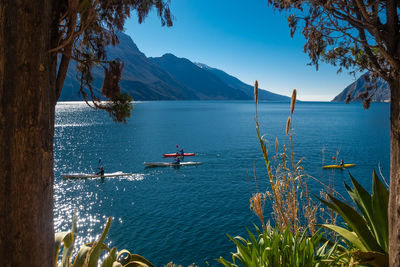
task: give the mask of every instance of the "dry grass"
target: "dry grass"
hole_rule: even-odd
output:
[[[264,217],[264,211],[266,196],[264,193],[254,193],[250,199],[250,207],[254,212],[262,223],[262,227],[265,228]]]
[[[264,228],[264,207],[266,199],[270,200],[274,214],[274,218],[276,225],[282,229],[291,228],[293,232],[303,231],[308,228],[312,234],[315,233],[316,215],[318,207],[312,200],[309,193],[305,174],[301,165],[302,159],[296,161],[293,146],[293,120],[292,118],[295,107],[296,99],[296,89],[293,91],[290,108],[290,115],[286,124],[286,135],[288,136],[290,147],[289,152],[285,144],[282,148],[282,153],[279,153],[279,149],[278,140],[275,141],[275,156],[270,159],[266,143],[260,132],[257,110],[258,83],[255,84],[256,116],[255,118],[257,134],[267,169],[267,176],[270,187],[270,190],[264,193],[256,193],[250,198],[251,208],[259,218]],[[271,159],[276,159],[279,164],[272,164]],[[301,226],[307,221],[308,227]]]

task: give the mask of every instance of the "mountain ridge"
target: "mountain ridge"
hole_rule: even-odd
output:
[[[208,65],[201,63],[194,63],[200,66],[201,68],[205,68],[212,72],[219,77],[219,78],[232,87],[240,88],[243,91],[251,98],[254,98],[254,86],[249,85],[243,82],[237,78],[231,75],[230,75],[222,70],[208,66]],[[290,99],[289,97],[280,95],[275,93],[273,93],[265,89],[259,88],[259,100],[274,101],[289,101]]]
[[[348,94],[350,94],[352,101],[362,101],[358,97],[358,95],[366,90],[366,87],[369,82],[366,78],[369,74],[365,73],[354,82],[349,85],[331,101],[334,102],[345,102]],[[381,78],[376,78],[376,87],[377,87],[376,91],[372,97],[372,102],[390,102],[390,89],[388,83]]]
[[[120,83],[121,91],[129,93],[136,101],[147,100],[236,100],[253,99],[253,91],[252,86],[246,84],[221,70],[209,67],[201,63],[194,63],[185,58],[179,58],[174,55],[169,53],[157,58],[146,57],[139,49],[130,36],[122,33],[118,33],[119,45],[107,47],[107,55],[110,60],[120,58],[124,63],[124,67]],[[77,79],[76,63],[71,63],[68,70],[66,79],[60,97],[60,101],[71,101],[82,100],[78,93],[80,85]],[[92,85],[95,96],[104,99],[101,93],[101,88],[104,75],[102,67],[93,68],[92,74],[94,79]],[[270,93],[272,97],[264,99],[271,101],[290,101],[289,97],[266,91],[269,96]],[[260,92],[260,100],[263,100],[264,90]],[[235,79],[240,82],[231,82]],[[201,67],[197,64],[204,65]],[[221,72],[218,76],[218,71]]]
[[[179,58],[169,52],[160,57],[150,57],[149,59],[154,63],[158,65],[168,72],[182,84],[188,88],[191,88],[200,99],[213,99],[217,100],[230,99],[246,100],[249,99],[248,95],[240,90],[233,88],[226,84],[216,76],[206,70],[201,68],[186,58]]]

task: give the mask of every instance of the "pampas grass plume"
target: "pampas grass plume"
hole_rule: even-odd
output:
[[[290,127],[291,120],[291,116],[289,116],[287,121],[286,128],[286,135],[288,135]]]
[[[254,87],[254,95],[256,104],[258,104],[258,82],[256,79]]]
[[[292,115],[294,111],[296,99],[297,92],[295,88],[292,93],[291,102],[290,108],[291,114]]]
[[[266,195],[262,193],[255,193],[250,199],[250,209],[253,210],[256,215],[260,220],[262,224],[263,229],[265,226],[263,216],[264,218],[263,211],[264,213],[264,208]]]

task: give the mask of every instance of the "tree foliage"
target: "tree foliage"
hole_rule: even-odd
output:
[[[311,62],[317,69],[320,61],[329,63],[338,67],[338,72],[348,68],[352,73],[369,70],[371,78],[380,77],[389,82],[398,79],[400,71],[400,26],[399,21],[400,1],[396,0],[268,0],[268,3],[278,10],[284,10],[288,12],[288,21],[292,37],[298,28],[302,28],[302,33],[306,40],[304,51],[309,55]],[[368,107],[372,96],[375,92],[372,78],[371,83],[359,97],[364,100],[364,108]]]
[[[56,45],[50,51],[58,55],[59,61],[57,73],[56,88],[57,99],[59,98],[69,65],[71,59],[77,62],[78,73],[77,78],[81,83],[79,93],[90,107],[107,110],[115,121],[124,121],[128,117],[132,108],[130,102],[132,98],[125,94],[121,94],[119,84],[123,67],[123,63],[119,59],[107,60],[106,47],[110,45],[115,45],[119,43],[116,33],[122,30],[126,19],[131,15],[132,11],[136,11],[139,24],[143,21],[152,8],[156,9],[162,25],[172,26],[172,19],[168,1],[160,0],[61,0],[56,2],[53,33]],[[101,103],[99,96],[94,95],[92,84],[93,78],[91,72],[93,67],[102,66],[105,71],[105,79],[101,90],[104,96],[115,103]]]

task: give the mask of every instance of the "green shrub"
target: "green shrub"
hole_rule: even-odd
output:
[[[341,250],[337,243],[330,245],[330,241],[324,241],[322,234],[318,231],[310,237],[299,233],[293,234],[289,226],[283,232],[267,224],[261,233],[259,228],[255,226],[256,230],[256,236],[248,230],[249,240],[239,236],[233,238],[228,236],[235,244],[237,248],[237,252],[232,254],[232,262],[220,257],[217,261],[227,267],[242,266],[283,266],[288,267],[299,266],[319,266],[317,267],[341,265],[341,256],[337,253]]]
[[[388,204],[389,194],[388,190],[373,170],[372,178],[373,182],[372,191],[371,195],[358,183],[354,177],[350,175],[353,187],[351,189],[346,183],[345,185],[348,193],[358,209],[354,208],[347,204],[328,194],[330,202],[320,199],[320,201],[340,215],[346,224],[346,228],[330,224],[324,224],[321,226],[334,231],[347,241],[355,250],[354,255],[359,259],[361,264],[370,264],[376,266],[388,266]]]
[[[117,247],[110,249],[104,242],[111,225],[111,217],[108,218],[107,223],[100,237],[97,241],[85,244],[81,246],[71,266],[72,255],[74,248],[74,241],[77,234],[77,217],[74,215],[72,223],[72,228],[70,232],[60,232],[55,234],[55,266],[57,267],[58,261],[58,257],[62,242],[64,245],[60,267],[98,267],[100,256],[104,251],[108,254],[102,261],[100,267],[154,267],[153,264],[143,257],[136,254],[132,254],[126,250],[122,250],[117,253]]]

